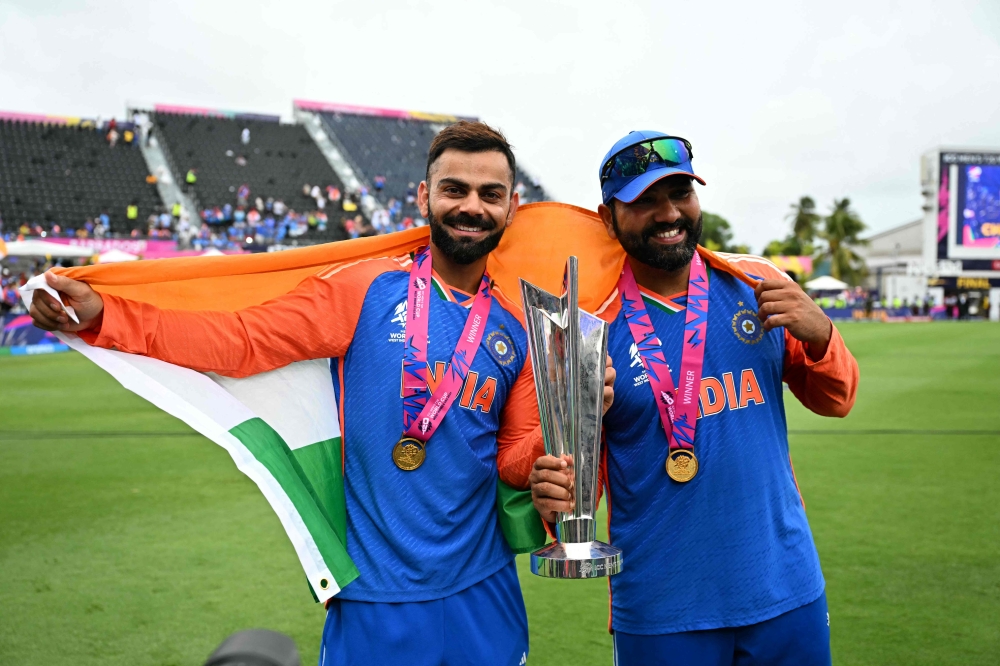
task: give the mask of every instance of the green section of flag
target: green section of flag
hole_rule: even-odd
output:
[[[302,447],[292,451],[292,455],[317,495],[319,503],[341,543],[347,544],[346,523],[346,503],[343,472],[342,443],[341,437],[332,439]]]
[[[530,490],[519,491],[498,480],[497,491],[497,511],[501,529],[512,551],[521,554],[532,552],[542,547],[547,542],[547,535],[541,518],[533,506]]]
[[[305,525],[327,567],[331,572],[338,587],[343,588],[360,574],[346,552],[345,542],[338,536],[334,523],[324,507],[324,503],[299,461],[280,436],[260,418],[253,418],[229,430],[268,471],[279,484]],[[343,488],[342,481],[339,485],[342,498]],[[341,513],[344,505],[341,500]]]

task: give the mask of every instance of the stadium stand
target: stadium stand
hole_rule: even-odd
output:
[[[394,115],[375,115],[369,112],[357,113],[324,110],[320,107],[319,112],[325,131],[341,145],[361,179],[369,185],[371,193],[384,205],[392,207],[393,199],[401,204],[400,212],[393,217],[419,217],[419,211],[411,201],[415,185],[424,179],[427,155],[434,136],[444,127],[459,119],[452,116],[431,116],[427,118],[405,112],[386,112]],[[516,182],[521,192],[522,202],[543,201],[549,198],[538,182],[518,167]]]
[[[329,185],[344,191],[342,184],[303,126],[282,124],[275,118],[269,120],[219,117],[157,112],[152,115],[154,128],[177,182],[185,185],[189,169],[195,169],[196,182],[187,188],[200,209],[238,209],[239,189],[245,184],[249,190],[248,202],[243,207],[249,211],[256,199],[280,201],[289,209],[301,214],[318,210],[317,202],[302,190],[304,185],[318,185],[324,193]],[[361,211],[342,210],[342,202],[331,202],[323,208],[331,223],[324,232],[313,226],[300,239],[304,241],[334,240],[345,238],[342,222],[344,217],[356,217]],[[249,141],[244,143],[242,137],[244,130],[249,130]]]
[[[82,229],[88,221],[106,213],[110,221],[110,232],[125,233],[144,226],[148,216],[161,211],[162,204],[155,186],[147,182],[148,170],[138,146],[119,140],[114,148],[109,146],[104,129],[97,130],[92,122],[80,124],[79,119],[41,118],[37,121],[17,118],[25,114],[0,114],[0,215],[8,229],[25,224],[32,228],[39,227],[48,233],[57,225],[64,231]],[[128,220],[127,209],[131,204],[137,207],[133,220]],[[123,137],[129,125],[121,125],[116,129]]]

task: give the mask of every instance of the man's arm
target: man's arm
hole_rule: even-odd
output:
[[[787,329],[785,333],[786,345],[783,378],[796,398],[806,407],[818,415],[832,417],[846,417],[855,403],[859,374],[859,370],[856,360],[848,349],[837,329],[831,324],[832,334],[824,354],[816,358],[807,344],[795,339]]]
[[[785,352],[783,377],[793,394],[811,411],[824,416],[845,417],[854,405],[859,375],[857,363],[836,328],[818,305],[813,302],[797,284],[788,280],[768,279],[759,283],[755,290],[758,301],[758,314],[766,331],[781,326],[785,327]]]
[[[30,312],[36,325],[47,330],[76,331],[87,344],[151,357],[204,372],[209,371],[232,377],[243,377],[284,366],[295,361],[342,356],[350,344],[368,286],[375,277],[386,270],[386,261],[371,261],[345,269],[325,279],[310,277],[286,295],[236,312],[169,310],[107,294],[101,295],[84,283],[60,276],[47,275],[48,280],[79,313],[81,324],[73,324],[55,301],[47,294],[36,290]]]
[[[509,486],[518,489],[527,489],[528,479],[533,464],[537,458],[544,455],[544,443],[541,431],[539,414],[530,358],[525,362],[503,407],[500,419],[500,426],[497,436],[497,463],[500,479]]]

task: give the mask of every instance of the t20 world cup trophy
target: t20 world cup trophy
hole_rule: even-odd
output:
[[[595,514],[598,495],[598,476],[604,378],[607,359],[608,325],[598,317],[580,310],[578,303],[578,259],[572,255],[567,262],[564,278],[564,293],[559,298],[521,279],[522,299],[546,453],[553,456],[571,455],[575,502],[573,512],[560,513],[556,527],[558,540],[531,554],[531,571],[539,576],[559,578],[590,578],[614,575],[622,569],[622,555],[620,549],[596,540]]]

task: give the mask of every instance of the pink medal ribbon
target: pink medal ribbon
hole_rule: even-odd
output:
[[[488,274],[484,274],[461,335],[450,362],[434,392],[429,395],[427,375],[428,322],[432,275],[430,248],[426,246],[416,252],[410,274],[408,289],[403,362],[403,412],[404,432],[403,437],[393,450],[393,457],[398,467],[408,471],[420,466],[425,456],[424,446],[440,425],[459,393],[468,373],[482,339],[491,304],[491,282]]]
[[[647,376],[669,446],[667,473],[678,482],[688,481],[696,475],[698,463],[693,451],[700,393],[700,387],[705,350],[709,299],[707,269],[697,251],[692,258],[689,278],[681,364],[679,395],[675,386],[658,337],[645,306],[630,265],[626,259],[618,285],[625,317]]]

